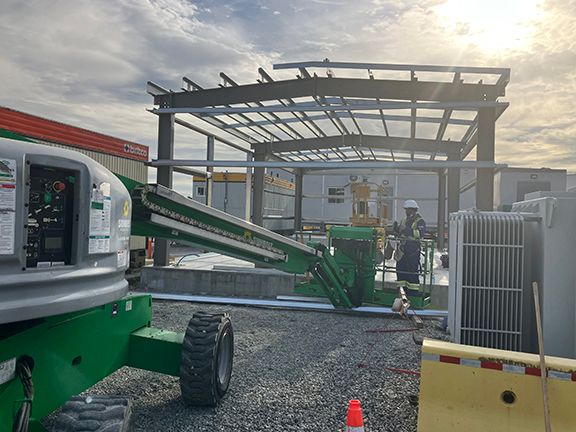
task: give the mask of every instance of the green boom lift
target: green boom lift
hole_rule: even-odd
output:
[[[106,413],[122,410],[129,415],[129,403],[112,404],[112,409],[102,401],[68,400],[125,365],[178,376],[184,401],[194,405],[215,405],[226,393],[232,372],[233,334],[230,318],[226,315],[194,313],[184,334],[151,327],[152,303],[150,295],[130,295],[124,275],[128,265],[128,239],[131,234],[173,240],[197,245],[228,255],[296,274],[309,273],[314,279],[303,284],[312,292],[326,296],[335,307],[344,309],[375,301],[374,278],[377,267],[382,261],[383,229],[368,227],[333,228],[329,247],[321,243],[303,244],[189,199],[161,185],[145,185],[114,175],[88,157],[72,151],[0,138],[0,320],[0,431],[44,431],[41,419],[64,404],[62,421],[57,421],[58,431],[76,430],[89,421],[95,431],[108,426]]]
[[[129,404],[119,401],[107,405],[103,400],[69,399],[85,390],[123,366],[129,366],[179,376],[184,402],[195,405],[215,405],[226,393],[232,372],[233,332],[228,315],[194,313],[184,334],[151,327],[152,303],[150,295],[130,295],[124,275],[128,265],[128,240],[130,234],[174,240],[195,244],[226,254],[293,273],[309,272],[327,297],[337,308],[349,308],[361,301],[357,272],[365,269],[352,266],[341,266],[326,246],[320,243],[305,245],[186,198],[162,186],[138,184],[128,179],[120,179],[88,157],[72,151],[0,138],[0,332],[0,431],[45,431],[40,420],[64,404],[63,415],[56,421],[57,431],[76,430],[89,424],[96,431],[108,427],[119,409],[129,416]]]

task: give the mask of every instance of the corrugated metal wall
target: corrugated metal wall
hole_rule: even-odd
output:
[[[270,230],[278,232],[291,232],[294,228],[294,212],[295,190],[294,184],[283,179],[266,175],[264,189],[264,205],[263,226]],[[245,215],[245,173],[226,173],[225,175],[234,180],[227,182],[224,173],[215,173],[213,187],[212,206],[242,219]],[[196,177],[194,181],[193,196],[194,200],[205,203],[205,194],[198,195],[198,188],[202,189],[204,193],[206,185],[204,179]]]
[[[36,141],[42,144],[76,151],[86,155],[103,165],[111,171],[118,174],[143,183],[147,183],[147,167],[143,162],[107,154],[97,152],[64,145],[41,141]]]

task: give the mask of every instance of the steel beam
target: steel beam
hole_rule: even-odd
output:
[[[270,135],[266,129],[262,127],[257,128],[252,125],[252,120],[248,117],[241,113],[237,115],[248,123],[243,123],[237,119],[231,114],[227,114],[227,117],[236,122],[240,122],[242,125],[261,137],[266,140],[270,139]],[[210,114],[197,114],[191,113],[191,114],[216,127],[221,128],[227,124],[220,119]],[[186,77],[183,77],[183,81],[187,86],[182,90],[190,92],[204,91],[203,87]],[[248,142],[255,141],[251,136],[241,131],[236,130],[229,132],[233,135]],[[229,108],[229,105],[225,106]]]
[[[338,114],[333,112],[332,110],[325,110],[324,113],[331,122],[338,132],[342,135],[349,134],[346,128],[342,122],[339,118]],[[317,106],[331,105],[327,101],[325,96],[315,94],[311,95],[315,102]],[[313,78],[306,69],[300,69],[301,75],[300,79],[304,78],[307,79],[311,79]],[[338,151],[337,149],[333,149],[334,153],[343,160],[345,159]]]
[[[392,311],[390,308],[375,306],[364,306],[348,309],[337,309],[331,304],[297,300],[293,301],[288,300],[288,296],[282,296],[282,300],[251,299],[249,298],[227,297],[201,296],[159,293],[150,293],[153,299],[163,300],[195,302],[202,303],[225,304],[265,307],[291,309],[298,309],[322,311],[330,311],[349,314],[355,313],[364,314],[387,314],[397,316],[397,312]],[[448,311],[424,309],[417,312],[409,308],[406,314],[427,317],[446,317]]]
[[[452,114],[453,109],[448,109],[444,111],[437,133],[436,138],[438,141],[443,139],[446,129],[450,121],[450,118]],[[461,82],[461,75],[459,72],[455,72],[453,79],[453,82],[456,83]],[[436,154],[432,154],[431,159],[434,161]]]
[[[212,206],[213,192],[213,175],[214,167],[207,167],[206,195],[206,205],[210,207]],[[214,161],[214,136],[207,136],[207,150],[206,157],[207,161]]]
[[[172,160],[174,153],[174,124],[175,114],[164,114],[159,116],[158,129],[158,157],[163,159],[167,158]],[[166,240],[156,238],[154,248],[154,266],[165,266],[169,264],[169,244]],[[173,166],[163,166],[157,168],[157,183],[171,189],[173,184]]]
[[[442,102],[496,100],[500,96],[504,96],[504,86],[481,84],[395,80],[374,80],[343,78],[329,78],[313,77],[300,79],[277,81],[269,83],[248,84],[236,87],[216,88],[193,92],[176,92],[168,94],[154,96],[154,103],[162,108],[167,107],[179,108],[186,107],[202,107],[274,100],[315,96],[320,97],[336,96],[366,98],[373,99],[377,97],[382,99],[435,101]]]
[[[444,240],[446,229],[446,176],[443,170],[438,170],[438,197],[437,220],[437,246],[438,250],[442,251],[445,246],[445,238]]]
[[[295,113],[292,113],[295,119],[282,119],[283,123],[288,123],[291,121],[300,121],[305,126],[313,133],[317,136],[326,136],[325,132],[317,125],[313,121],[306,113],[300,113],[300,116]],[[267,82],[274,82],[273,78],[262,68],[259,68],[258,71],[263,80]],[[296,105],[296,102],[290,98],[285,98],[286,102],[281,99],[277,99],[283,106]],[[324,117],[319,117],[319,119],[324,119]]]
[[[495,158],[495,120],[496,118],[494,109],[484,108],[479,111],[478,118],[478,141],[476,155],[477,162],[493,162]],[[487,211],[492,211],[494,204],[494,168],[478,168],[476,174],[476,209]]]
[[[399,150],[420,152],[441,153],[445,153],[460,151],[462,147],[461,142],[443,141],[438,141],[433,139],[413,138],[397,137],[373,135],[337,135],[339,136],[319,137],[315,137],[297,140],[289,140],[278,142],[252,144],[252,149],[265,148],[268,153],[277,153],[301,150],[318,150],[343,147],[363,147],[376,149]]]
[[[428,109],[432,110],[437,109],[443,110],[448,109],[466,111],[475,111],[482,108],[490,108],[501,107],[505,109],[509,105],[507,102],[485,101],[428,102],[408,102],[404,101],[396,102],[371,103],[348,105],[320,105],[321,101],[319,97],[319,105],[302,104],[293,106],[275,105],[269,105],[261,107],[248,106],[246,107],[230,107],[226,106],[220,107],[161,107],[156,109],[152,109],[151,112],[159,114],[174,113],[187,113],[196,115],[205,114],[211,115],[216,114],[261,113],[267,113],[280,112],[284,113],[303,112],[318,112],[323,111],[330,117],[332,112],[346,111],[350,112],[358,110],[381,110]],[[225,124],[216,118],[208,116],[200,118],[206,121],[211,120]]]
[[[258,155],[253,162],[233,160],[217,160],[213,161],[199,160],[155,160],[149,163],[152,166],[202,166],[206,167],[210,166],[217,167],[251,167],[256,168],[255,172],[260,168],[327,169],[363,169],[375,169],[388,168],[411,169],[423,169],[472,168],[472,169],[481,168],[506,168],[507,164],[497,164],[493,162],[483,161],[432,161],[428,160],[410,161],[411,160],[394,162],[386,161],[362,161],[344,162],[338,161],[334,162],[316,161],[275,161],[265,160],[265,153],[257,151],[255,155]]]
[[[246,121],[245,127],[250,127],[252,131],[252,127],[256,127],[266,133],[263,137],[267,140],[273,139],[280,140],[280,137],[272,132],[268,129],[262,126],[256,126],[253,119],[244,115],[240,114],[239,116]],[[221,71],[220,76],[224,83],[226,84],[221,87],[227,87],[227,84],[234,87],[238,87],[238,84],[224,73]],[[260,113],[259,114],[262,118],[268,120],[267,125],[273,124],[264,114]],[[256,106],[263,106],[260,102],[256,102]],[[284,133],[286,133],[277,124],[276,126]],[[278,117],[273,113],[269,113],[273,117]],[[251,106],[247,102],[246,106]],[[289,136],[294,137],[289,134]]]
[[[448,199],[448,212],[450,213],[457,212],[460,208],[460,168],[456,166],[447,169],[447,181],[448,185],[447,189]],[[448,159],[447,163],[457,164],[462,162],[458,153],[453,153],[448,155]]]
[[[303,184],[304,170],[298,169],[295,174],[295,191],[294,214],[294,230],[297,232],[301,230],[302,226],[302,214],[303,192]]]
[[[246,169],[245,192],[245,215],[244,219],[249,223],[251,219],[252,203],[252,168],[248,167]],[[250,163],[253,159],[253,154],[248,154],[246,159]]]
[[[296,130],[289,125],[288,124],[284,124],[283,119],[279,117],[274,113],[270,113],[270,118],[266,117],[263,113],[258,114],[263,118],[267,125],[274,125],[285,134],[291,137],[292,139],[303,138],[303,136]],[[221,78],[231,85],[235,87],[240,85],[223,73],[220,73]],[[261,102],[256,102],[256,106],[264,106]],[[250,124],[256,124],[252,119]],[[284,130],[285,127],[288,131]]]
[[[201,170],[197,170],[188,168],[178,167],[173,167],[173,172],[175,172],[183,174],[190,176],[196,176],[204,178],[206,177],[206,172]]]
[[[462,158],[465,158],[476,146],[478,142],[478,115],[474,120],[474,125],[470,126],[468,130],[462,139],[462,143],[465,144],[462,150]],[[497,121],[506,109],[505,107],[497,107],[495,111],[495,117],[494,121]]]
[[[318,68],[345,69],[358,69],[381,70],[410,71],[433,72],[454,72],[478,74],[496,74],[510,77],[510,68],[469,67],[453,66],[425,65],[397,64],[367,63],[316,61],[309,61],[307,62],[289,63],[277,64],[273,65],[273,70],[292,69],[297,69],[309,67]]]
[[[213,135],[215,139],[227,145],[236,149],[244,152],[251,153],[250,150],[244,148],[224,138],[214,135],[211,133],[190,123],[177,118],[175,118],[175,123],[183,126],[189,129],[193,130],[206,136]],[[150,95],[154,96],[162,94],[170,94],[169,90],[168,90],[153,82],[149,81],[147,83],[147,91]],[[153,112],[151,109],[149,112]]]
[[[266,153],[257,149],[254,155],[254,162],[246,162],[246,166],[255,166],[253,180],[253,207],[252,222],[257,225],[263,226],[263,217],[264,205],[263,201],[264,195],[265,173],[265,167],[252,165],[256,163],[266,163],[266,158]],[[280,163],[285,164],[289,162],[267,162],[268,163]]]
[[[356,119],[377,120],[381,120],[385,123],[387,121],[395,121],[408,122],[412,121],[412,117],[404,115],[395,115],[385,114],[380,110],[380,114],[362,113],[356,113],[346,112],[340,113],[340,116],[344,118],[351,118],[352,114]],[[441,117],[416,116],[416,122],[421,123],[428,123],[439,124],[445,121],[445,119]],[[470,126],[476,123],[472,120],[458,119],[448,118],[447,124],[463,126]],[[232,123],[221,127],[225,130],[243,127],[243,123]],[[308,121],[317,120],[323,120],[327,118],[323,115],[318,114],[307,116]],[[303,122],[303,119],[297,118],[287,118],[281,119],[282,123],[290,123]],[[272,121],[254,121],[254,125],[263,125],[270,124]],[[310,130],[315,131],[305,124]],[[376,103],[381,104],[380,99]],[[320,135],[315,132],[316,137]],[[288,104],[283,104],[284,106],[288,106]],[[387,125],[386,124],[385,133],[387,129]]]

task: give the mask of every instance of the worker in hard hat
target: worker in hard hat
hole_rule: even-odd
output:
[[[418,212],[419,206],[415,200],[406,200],[403,205],[406,215],[399,225],[395,222],[394,227],[395,234],[399,236],[400,242],[396,256],[397,261],[396,266],[397,281],[406,284],[409,289],[418,289],[419,285],[420,255],[420,239],[422,239],[426,231],[426,225],[424,220]]]

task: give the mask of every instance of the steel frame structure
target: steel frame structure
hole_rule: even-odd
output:
[[[495,123],[509,105],[498,99],[503,96],[510,77],[510,68],[496,68],[393,64],[331,62],[327,59],[323,61],[277,64],[273,68],[279,71],[296,71],[296,78],[277,80],[262,68],[258,69],[259,77],[255,84],[239,84],[226,74],[220,73],[220,87],[206,89],[185,76],[180,91],[169,90],[148,81],[148,91],[154,98],[154,108],[150,110],[159,117],[158,159],[149,165],[158,167],[158,183],[171,187],[172,171],[185,166],[223,167],[213,157],[213,144],[217,142],[246,153],[246,161],[236,161],[238,166],[254,168],[253,183],[253,223],[262,224],[264,176],[265,166],[281,167],[294,172],[296,186],[295,227],[301,226],[302,177],[313,170],[346,169],[350,163],[381,164],[382,169],[399,167],[437,172],[439,177],[438,203],[447,201],[448,213],[459,210],[460,168],[466,165],[477,168],[476,205],[480,210],[492,210],[495,142]],[[208,136],[208,156],[206,161],[174,160],[174,123]],[[443,247],[446,213],[443,205],[438,205],[439,247]],[[210,126],[210,131],[179,118],[177,114],[190,115]],[[159,253],[158,265],[166,263],[166,256]],[[464,161],[476,149],[475,161]]]

